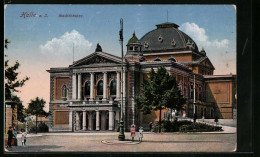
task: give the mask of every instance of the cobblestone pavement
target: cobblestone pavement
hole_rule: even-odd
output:
[[[236,134],[204,133],[163,133],[159,134],[155,133],[144,133],[143,142],[140,143],[136,141],[132,144],[129,144],[129,142],[118,144],[107,144],[103,141],[117,141],[118,133],[116,132],[109,132],[107,133],[53,133],[33,135],[28,136],[26,146],[21,146],[21,138],[18,138],[18,147],[6,148],[6,153],[13,152],[80,152],[234,152],[236,145]],[[130,140],[130,132],[125,132],[126,139]],[[137,137],[134,139],[137,140]]]

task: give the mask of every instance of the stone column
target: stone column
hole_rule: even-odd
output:
[[[100,124],[99,126],[100,122],[100,118],[99,120],[100,116],[99,117],[100,113],[99,115],[100,111],[98,109],[96,112],[96,129],[97,131],[100,130]]]
[[[88,119],[88,130],[92,130],[93,129],[92,124],[92,114],[93,113],[89,112]]]
[[[94,97],[94,73],[93,72],[89,74],[91,74],[90,88],[90,101],[93,101]]]
[[[72,100],[75,100],[76,98],[76,75],[74,72],[72,75]]]
[[[114,112],[113,111],[109,111],[109,130],[114,130]]]
[[[116,87],[117,85],[116,96],[116,100],[120,100],[120,93],[121,91],[120,88],[121,90],[120,86],[121,88],[120,83],[120,73],[121,72],[117,71],[117,83]]]
[[[102,101],[106,101],[107,99],[107,72],[103,72],[103,97]]]
[[[69,112],[69,128],[71,132],[73,127],[73,125],[72,127],[73,123],[73,115],[71,109]]]
[[[82,87],[82,78],[80,72],[78,75],[78,100],[81,100],[81,95],[82,95],[81,91]]]
[[[86,130],[86,111],[83,111],[83,130]]]
[[[76,112],[76,130],[79,130],[79,112]]]

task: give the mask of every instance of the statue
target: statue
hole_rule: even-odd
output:
[[[100,45],[99,46],[99,42],[96,47],[95,53],[96,52],[102,52],[102,49]]]

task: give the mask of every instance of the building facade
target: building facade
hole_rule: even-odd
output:
[[[156,69],[161,66],[165,67],[170,74],[175,77],[183,95],[187,100],[183,111],[179,112],[179,116],[186,117],[193,117],[194,111],[194,99],[195,101],[195,111],[198,118],[233,118],[236,114],[236,75],[213,75],[215,68],[206,54],[205,50],[199,50],[195,42],[187,35],[183,32],[179,30],[177,24],[167,22],[162,24],[156,25],[157,28],[145,34],[142,38],[138,39],[135,32],[126,45],[127,51],[123,59],[123,73],[121,73],[121,58],[102,51],[102,47],[98,44],[95,52],[75,62],[67,67],[59,68],[53,68],[47,70],[50,74],[50,102],[49,107],[52,114],[49,116],[49,131],[56,131],[117,130],[120,117],[120,107],[121,99],[123,99],[123,108],[125,129],[129,130],[131,124],[140,125],[146,125],[159,119],[158,112],[153,112],[148,115],[143,115],[135,106],[134,97],[140,94],[142,87],[142,83],[152,68]],[[163,110],[163,118],[167,118],[175,112],[171,110]],[[121,97],[121,90],[123,90],[123,97]],[[124,84],[121,88],[121,80]]]

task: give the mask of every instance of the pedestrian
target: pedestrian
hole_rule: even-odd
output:
[[[13,126],[13,132],[12,130],[13,134],[13,137],[15,140],[17,136],[17,132],[15,126]]]
[[[7,131],[8,137],[7,149],[8,147],[12,147],[11,146],[13,135],[13,131],[11,126],[10,125],[8,132]]]
[[[150,122],[149,125],[150,130],[152,133],[152,124],[154,123]]]
[[[131,126],[131,133],[132,141],[134,141],[135,133],[135,125],[133,123]]]
[[[143,133],[143,127],[140,127],[139,130],[139,141],[141,141],[142,143]]]
[[[21,129],[22,135],[21,139],[22,145],[23,146],[27,145],[26,144],[26,138],[27,134],[24,129]]]

